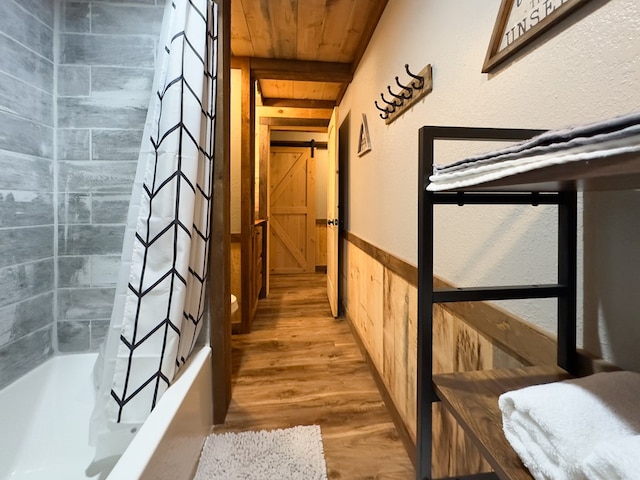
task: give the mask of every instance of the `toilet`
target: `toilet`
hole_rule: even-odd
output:
[[[231,294],[231,315],[232,315],[237,311],[239,307],[238,305],[237,298],[235,295]]]

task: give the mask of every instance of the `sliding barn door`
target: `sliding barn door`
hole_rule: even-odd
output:
[[[273,147],[271,151],[269,170],[270,182],[270,272],[275,274],[282,273],[302,273],[315,271],[315,162],[309,148],[295,148]]]

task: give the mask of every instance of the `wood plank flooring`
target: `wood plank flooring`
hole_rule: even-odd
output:
[[[233,336],[233,382],[232,399],[225,424],[214,427],[214,432],[285,428],[297,425],[317,424],[321,427],[329,478],[346,480],[377,479],[409,480],[415,477],[414,470],[368,369],[345,321],[332,318],[326,295],[326,278],[324,274],[271,275],[271,290],[268,298],[260,300],[251,334]]]

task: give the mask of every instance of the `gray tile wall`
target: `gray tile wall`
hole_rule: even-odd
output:
[[[54,10],[52,1],[31,1],[3,0],[0,4],[0,171],[0,287],[0,389],[53,355],[54,309],[55,301],[54,264],[54,189],[53,176],[54,114],[54,63],[53,42]]]
[[[111,313],[129,199],[152,85],[155,49],[162,19],[164,0],[117,1],[64,1],[60,4],[59,59],[57,70],[57,204],[58,238],[57,343],[60,353],[96,350],[104,338]]]
[[[155,51],[165,0],[1,0],[0,5],[0,189],[0,389],[56,353],[96,350],[105,337],[112,306],[127,208],[152,84]]]

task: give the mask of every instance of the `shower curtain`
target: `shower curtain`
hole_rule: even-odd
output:
[[[210,0],[167,0],[156,61],[153,92],[147,116],[128,216],[119,277],[109,331],[94,370],[97,391],[90,431],[91,443],[96,446],[96,460],[121,454],[158,401],[190,354],[204,322],[211,206],[215,119],[217,47],[217,6]]]

